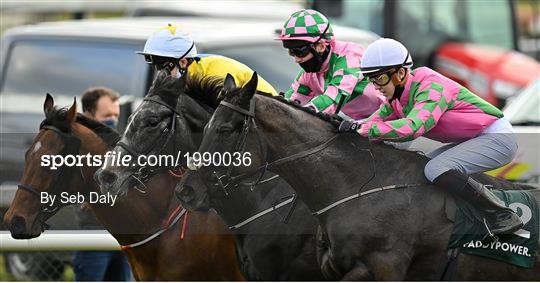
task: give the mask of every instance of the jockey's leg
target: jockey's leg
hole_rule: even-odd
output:
[[[513,134],[501,134],[486,134],[453,146],[448,146],[446,151],[441,152],[428,162],[425,168],[425,176],[437,186],[444,188],[465,200],[479,207],[485,214],[492,232],[498,234],[512,233],[521,228],[523,224],[515,212],[505,207],[501,200],[496,197],[491,191],[482,184],[468,177],[469,174],[486,171],[500,167],[512,161],[518,148]]]
[[[497,234],[510,234],[520,229],[523,225],[522,221],[516,213],[505,206],[503,202],[484,185],[465,175],[455,170],[450,170],[441,175],[434,180],[434,184],[445,189],[463,199],[478,207],[483,212],[492,233]]]

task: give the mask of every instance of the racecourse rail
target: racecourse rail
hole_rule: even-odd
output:
[[[10,231],[0,231],[0,252],[27,251],[56,251],[79,250],[120,250],[120,246],[114,237],[105,230],[58,230],[46,231],[36,238],[25,240],[12,239]]]
[[[4,230],[0,230],[0,252],[23,251],[54,251],[77,250],[120,250],[120,246],[114,237],[105,230],[54,230],[46,231],[36,238],[27,240],[21,240],[13,239],[9,231]],[[11,202],[17,189],[16,185],[0,185],[0,206],[7,207]]]

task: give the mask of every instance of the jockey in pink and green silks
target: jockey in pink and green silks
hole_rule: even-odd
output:
[[[290,89],[285,93],[285,97],[315,110],[332,114],[336,113],[342,105],[341,112],[354,119],[366,118],[374,112],[384,100],[381,94],[372,87],[360,72],[360,64],[364,48],[354,43],[338,41],[334,39],[332,27],[326,17],[317,11],[308,9],[293,13],[285,23],[278,38],[294,59],[303,68],[296,77]]]
[[[509,208],[484,185],[467,176],[471,174],[498,168],[512,161],[516,153],[517,145],[511,124],[504,118],[501,111],[459,84],[429,68],[423,67],[412,70],[413,60],[406,47],[396,40],[384,38],[372,43],[365,51],[361,64],[361,71],[369,80],[388,100],[369,118],[355,125],[349,121],[344,121],[340,126],[340,131],[347,131],[353,129],[361,135],[370,139],[397,142],[409,141],[421,136],[448,144],[427,155],[432,158],[426,165],[424,172],[428,180],[478,207],[482,211],[489,229],[495,234],[509,234],[518,230],[524,225],[517,214]]]

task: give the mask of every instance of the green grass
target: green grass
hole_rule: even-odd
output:
[[[12,275],[8,273],[5,267],[4,255],[0,254],[0,282],[11,281],[16,281],[16,279]],[[72,268],[70,265],[66,265],[63,273],[60,279],[62,281],[75,281],[75,276]]]
[[[0,255],[0,281],[14,281],[15,279],[6,271],[5,267],[4,256],[2,255]]]

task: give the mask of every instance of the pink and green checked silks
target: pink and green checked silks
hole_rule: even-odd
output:
[[[376,113],[369,117],[359,130],[361,134],[373,140],[409,141],[422,136],[445,143],[450,142],[461,142],[475,137],[495,121],[503,117],[503,113],[497,108],[471,92],[464,87],[444,76],[426,67],[421,67],[412,71],[405,85],[403,93],[399,100],[395,99],[390,102],[385,102]]]
[[[345,96],[344,105],[341,111],[350,117],[356,120],[368,117],[376,111],[385,100],[381,93],[374,88],[364,76],[360,73],[360,64],[364,49],[358,44],[334,40],[330,42],[330,54],[322,66],[320,71],[315,73],[308,73],[301,70],[295,79],[291,87],[285,94],[286,98],[299,102],[303,105],[313,105],[317,110],[332,114],[334,113],[342,96]]]

